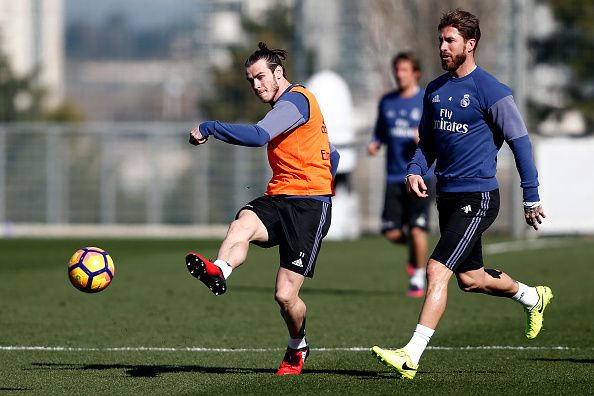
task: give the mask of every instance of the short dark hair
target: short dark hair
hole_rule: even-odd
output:
[[[438,31],[445,27],[450,26],[456,28],[464,39],[466,42],[470,39],[475,39],[476,41],[475,50],[481,36],[479,24],[479,19],[471,13],[458,8],[445,13],[441,17],[438,27]]]
[[[414,71],[417,72],[421,72],[421,65],[419,60],[412,52],[406,51],[404,52],[400,52],[395,55],[392,59],[392,66],[395,67],[398,62],[403,61],[409,61],[412,65]]]
[[[282,60],[285,60],[287,56],[287,51],[283,49],[269,49],[264,41],[259,43],[258,45],[259,49],[252,53],[248,58],[245,63],[245,67],[248,68],[261,59],[265,59],[269,69],[270,69],[273,73],[277,66],[281,66],[283,70],[283,75],[286,79],[285,68],[282,63]]]

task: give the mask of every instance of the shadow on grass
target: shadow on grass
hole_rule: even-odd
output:
[[[594,364],[594,359],[589,359],[569,358],[532,358],[526,360],[537,361],[558,362],[567,362],[571,363],[588,364]]]
[[[345,289],[333,289],[329,288],[319,289],[315,289],[304,287],[299,292],[304,295],[323,295],[346,296],[382,296],[395,294],[396,292],[392,290],[367,290]],[[233,285],[231,287],[233,291],[253,293],[274,294],[274,284],[269,287],[244,285]]]
[[[16,388],[4,387],[0,387],[0,391],[8,391],[12,392],[17,391],[30,391],[33,389],[29,388]]]
[[[32,363],[33,367],[26,370],[62,370],[66,371],[75,370],[88,371],[111,370],[124,370],[131,377],[153,378],[168,373],[185,373],[226,374],[274,374],[277,369],[253,368],[217,367],[212,367],[196,365],[145,365],[123,364],[71,364],[49,363]],[[303,375],[314,374],[325,374],[340,375],[352,377],[369,378],[378,378],[385,377],[386,373],[367,370],[335,369],[331,370],[321,369],[308,369],[303,372]]]

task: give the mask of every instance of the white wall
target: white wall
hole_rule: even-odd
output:
[[[542,225],[541,233],[554,234],[576,233],[580,234],[594,233],[594,138],[546,138],[535,141],[535,155],[539,172],[540,185],[539,190],[544,209],[547,216]]]

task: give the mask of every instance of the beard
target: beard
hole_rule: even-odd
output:
[[[277,95],[279,88],[279,86],[275,79],[273,80],[271,85],[269,89],[267,89],[268,94],[270,94],[270,98],[264,98],[260,97],[260,99],[263,103],[267,103],[272,104],[276,95]]]
[[[465,61],[467,57],[465,52],[461,52],[463,53],[455,55],[451,58],[450,62],[450,58],[446,59],[441,59],[441,65],[444,70],[449,71],[454,71],[458,69]]]

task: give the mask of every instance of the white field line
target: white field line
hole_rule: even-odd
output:
[[[9,345],[7,346],[0,346],[0,351],[36,351],[59,352],[214,352],[235,353],[272,352],[283,351],[285,348],[217,348],[195,347],[105,347],[98,348],[88,347],[46,346],[31,346]],[[432,350],[455,351],[499,350],[522,351],[549,351],[556,350],[565,351],[588,350],[594,350],[594,348],[581,348],[562,346],[552,346],[532,347],[496,345],[492,346],[468,346],[460,347],[428,346],[427,349]],[[369,352],[371,347],[345,347],[329,348],[321,347],[319,348],[312,348],[312,351],[321,352]]]
[[[532,250],[538,250],[548,248],[554,248],[563,247],[575,243],[575,239],[553,238],[544,238],[546,239],[526,240],[513,241],[505,242],[495,243],[484,246],[485,254],[500,254],[510,252]]]

